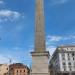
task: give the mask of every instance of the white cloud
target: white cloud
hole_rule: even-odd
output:
[[[0,22],[4,21],[2,22],[9,20],[11,21],[19,19],[22,15],[18,12],[17,11],[5,10],[0,10]]]
[[[71,40],[75,40],[75,35],[62,36],[49,35],[47,37],[47,45],[49,41],[50,42],[58,42],[64,40],[62,41]]]
[[[62,40],[75,40],[75,35],[70,35],[68,36],[64,36]]]
[[[51,35],[47,36],[47,37],[49,40],[50,41],[59,41],[63,38],[60,36],[49,36]]]
[[[50,4],[53,5],[59,4],[63,4],[71,0],[50,0]]]

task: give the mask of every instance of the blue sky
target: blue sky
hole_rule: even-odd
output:
[[[12,61],[12,63],[19,62],[21,62],[30,66],[32,62],[30,61],[32,60],[31,57],[30,52],[34,50],[34,39],[35,17],[35,1],[37,0],[0,0],[0,39],[1,37],[0,44],[0,63],[9,63],[9,59],[13,60]],[[45,22],[45,26],[46,42],[46,50],[49,50],[51,54],[52,54],[57,46],[64,45],[74,45],[75,43],[75,0],[44,0],[44,8]]]

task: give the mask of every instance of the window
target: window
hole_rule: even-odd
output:
[[[66,68],[64,68],[64,71],[66,71]]]
[[[20,72],[22,72],[21,69]]]
[[[71,67],[70,70],[71,72]]]
[[[66,65],[64,61],[63,64],[64,65]]]
[[[16,74],[17,75],[18,75],[18,69]]]
[[[13,70],[13,68],[10,69]]]
[[[64,71],[66,71],[66,66],[63,66]]]
[[[62,59],[63,60],[65,60],[64,56]]]
[[[68,57],[68,60],[70,60],[70,57]]]
[[[18,73],[18,70],[17,71]]]
[[[25,70],[24,71],[25,73]]]
[[[8,68],[7,69],[8,71]]]
[[[74,61],[74,56],[73,59]]]
[[[68,65],[71,65],[71,62],[69,62]]]
[[[74,56],[74,53],[72,53],[72,56]]]
[[[62,52],[62,56],[65,56],[64,52],[63,54]]]
[[[69,57],[69,52],[68,55]]]

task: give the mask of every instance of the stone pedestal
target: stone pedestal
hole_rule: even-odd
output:
[[[49,63],[48,65],[49,57],[49,52],[45,51],[47,52],[40,52],[42,53],[38,52],[31,52],[32,56],[32,68],[31,75],[49,75]]]

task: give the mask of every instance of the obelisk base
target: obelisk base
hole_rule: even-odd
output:
[[[49,57],[49,52],[47,51],[43,52],[39,53],[41,52],[31,52],[32,56],[32,66],[31,75],[49,75],[49,63],[48,65]]]

